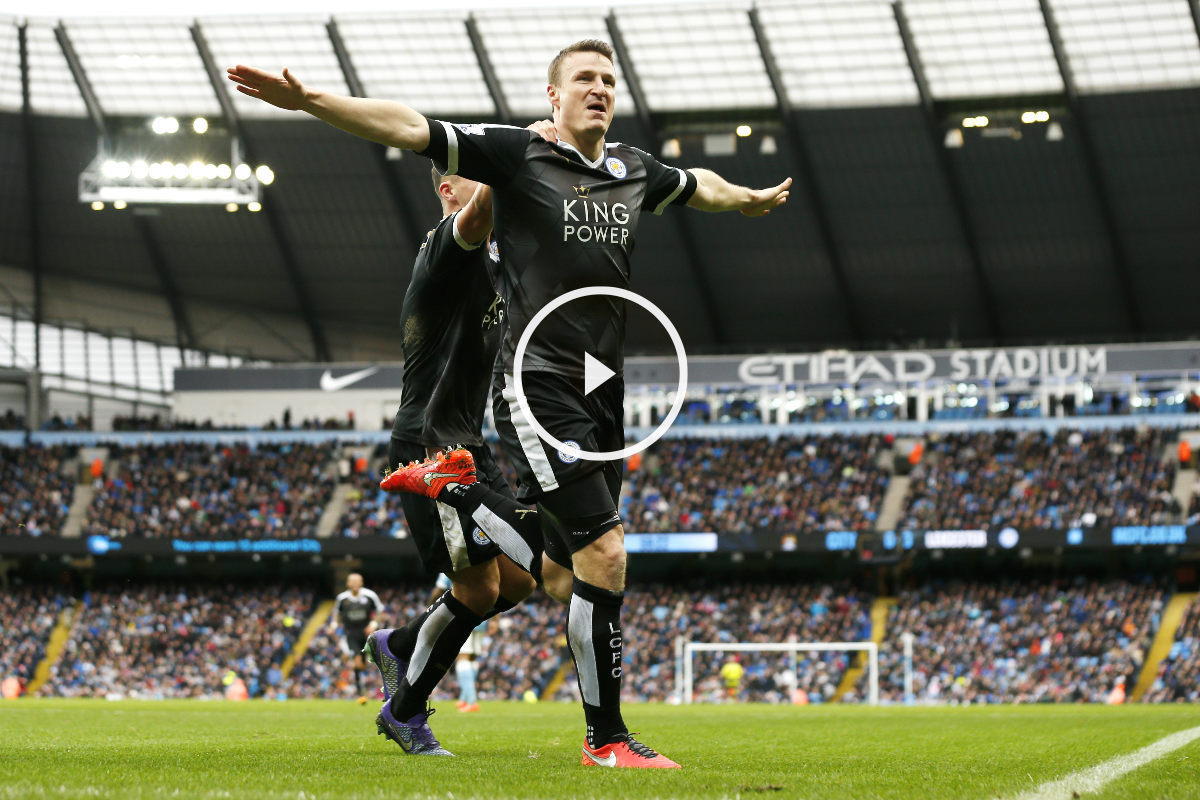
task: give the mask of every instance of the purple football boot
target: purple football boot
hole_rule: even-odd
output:
[[[415,716],[406,722],[398,721],[391,712],[390,701],[385,701],[376,720],[378,733],[397,743],[406,754],[413,755],[448,756],[455,755],[442,747],[434,735],[428,723],[428,718],[434,713],[434,709],[429,709]]]
[[[400,681],[407,672],[408,664],[395,656],[390,650],[387,643],[389,636],[394,629],[382,629],[371,634],[363,648],[362,653],[365,659],[376,666],[382,676],[382,688],[385,701],[389,701],[398,691]]]

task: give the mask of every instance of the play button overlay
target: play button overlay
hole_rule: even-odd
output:
[[[531,319],[520,337],[514,355],[513,372],[514,392],[521,410],[540,439],[558,451],[586,461],[603,462],[625,459],[646,449],[660,439],[675,421],[685,401],[688,376],[686,353],[677,329],[662,310],[644,297],[626,289],[607,286],[593,286],[572,290],[558,297],[540,309]],[[590,296],[613,296],[640,306],[650,313],[665,329],[675,349],[679,367],[676,395],[669,412],[659,425],[644,439],[620,450],[594,452],[581,449],[575,441],[565,442],[554,437],[541,425],[533,414],[523,389],[522,370],[527,348],[535,330],[550,314],[572,301]],[[589,394],[615,375],[614,371],[589,353],[584,352],[584,394]]]
[[[585,382],[584,395],[589,394],[616,374],[616,373],[586,351],[584,355],[585,369]]]

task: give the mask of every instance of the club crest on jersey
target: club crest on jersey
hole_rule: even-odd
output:
[[[626,165],[617,157],[610,156],[606,159],[605,164],[607,171],[617,179],[623,179],[627,173]]]
[[[485,130],[482,124],[474,123],[458,123],[453,126],[469,135],[485,135]]]
[[[489,537],[478,527],[476,527],[472,533],[472,537],[477,544],[481,546],[485,546],[491,543]]]
[[[488,244],[488,251],[490,259],[494,262],[499,262],[499,256],[498,243],[494,240],[490,240]]]
[[[568,447],[557,451],[558,456],[561,461],[566,464],[571,464],[579,461],[579,453],[582,449],[576,440],[564,440],[563,444]]]

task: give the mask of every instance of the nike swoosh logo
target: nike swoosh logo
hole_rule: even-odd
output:
[[[617,757],[615,752],[611,752],[608,756],[602,759],[597,757],[585,748],[582,751],[584,755],[593,761],[596,765],[607,767],[615,767],[617,762]]]
[[[413,739],[411,731],[403,728],[397,732],[397,736],[400,741],[401,747],[406,751],[411,751],[413,744]]]
[[[459,477],[458,473],[426,473],[423,478],[425,483],[431,487],[433,480],[446,477]]]
[[[380,367],[369,367],[364,369],[335,378],[330,370],[325,370],[320,379],[320,389],[326,392],[336,392],[362,380],[378,372]]]

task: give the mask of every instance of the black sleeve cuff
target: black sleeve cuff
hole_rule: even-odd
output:
[[[443,173],[447,171],[448,151],[448,144],[445,126],[439,121],[426,117],[429,131],[429,144],[425,149],[417,152],[418,155],[431,159],[436,167]]]
[[[685,184],[682,190],[672,203],[676,205],[685,205],[695,192],[698,185],[695,175],[688,170],[684,169],[683,172],[685,176]]]

